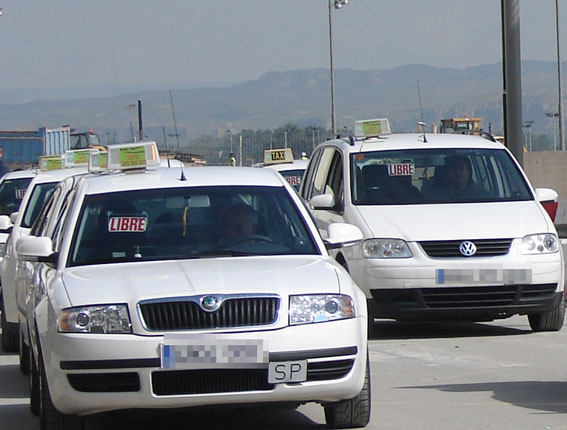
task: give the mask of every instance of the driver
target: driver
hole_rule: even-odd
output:
[[[259,215],[255,209],[248,205],[244,204],[237,204],[228,208],[223,217],[223,224],[222,228],[223,238],[225,243],[234,243],[244,238],[254,236],[259,234]]]

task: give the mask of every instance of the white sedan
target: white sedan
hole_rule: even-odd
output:
[[[345,270],[330,258],[326,248],[346,246],[361,239],[360,229],[346,224],[331,224],[325,243],[298,196],[281,176],[268,169],[217,167],[141,170],[135,160],[143,153],[128,145],[112,147],[108,159],[109,168],[121,165],[122,171],[80,177],[71,192],[61,195],[62,204],[53,203],[54,213],[45,214],[48,236],[24,237],[16,244],[19,258],[39,261],[29,292],[30,308],[27,316],[32,355],[32,409],[40,413],[42,425],[51,429],[82,428],[86,415],[129,408],[171,408],[203,405],[318,402],[324,406],[327,423],[332,427],[364,427],[370,418],[370,388],[366,338],[367,322],[366,299]],[[125,166],[139,168],[125,174]],[[145,150],[150,160],[153,150]]]

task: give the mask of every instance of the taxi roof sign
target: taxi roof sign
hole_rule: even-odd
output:
[[[38,162],[40,170],[46,171],[57,170],[64,168],[64,160],[62,155],[47,155],[45,156],[40,156]]]
[[[264,153],[264,165],[270,165],[284,163],[293,163],[293,154],[291,148],[285,148],[283,149],[278,149],[266,150]]]
[[[99,172],[107,170],[108,162],[108,151],[92,151],[89,155],[89,159],[88,168],[89,172]]]
[[[370,137],[377,137],[381,135],[391,134],[391,128],[390,130],[389,120],[385,118],[379,118],[375,119],[360,120],[355,122],[355,137],[359,138]]]
[[[82,149],[80,150],[70,150],[66,151],[65,156],[65,167],[69,168],[74,167],[88,166],[90,153],[96,151],[91,149]]]
[[[121,170],[144,169],[148,167],[156,166],[160,166],[160,160],[156,142],[140,142],[112,145],[108,147],[108,155],[107,166],[109,170]]]

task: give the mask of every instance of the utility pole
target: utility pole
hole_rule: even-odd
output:
[[[521,83],[521,61],[520,38],[520,9],[519,0],[501,0],[503,51],[503,82],[504,86],[503,91],[504,127],[505,140],[506,144],[520,165],[523,166],[522,108]]]
[[[558,90],[558,112],[559,116],[558,120],[559,138],[560,150],[565,152],[564,123],[563,104],[562,87],[561,78],[562,80],[561,65],[560,48],[559,25],[559,11],[558,0],[555,0],[555,8],[556,30],[556,38],[557,60],[557,68]]]

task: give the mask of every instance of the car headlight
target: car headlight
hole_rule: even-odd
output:
[[[131,333],[132,331],[127,305],[123,304],[107,305],[79,307],[65,309],[60,312],[58,319],[58,328],[59,332],[74,333],[108,333],[112,334],[123,333]]]
[[[365,258],[409,258],[413,256],[406,242],[400,239],[367,239],[362,244],[362,253]]]
[[[559,243],[558,239],[556,235],[551,233],[544,234],[539,234],[529,235],[524,237],[522,242],[521,253],[524,254],[536,254],[553,253],[559,251]]]
[[[289,313],[289,317],[290,325],[324,322],[355,317],[355,311],[353,301],[349,296],[343,295],[301,295],[299,296],[290,296]]]

